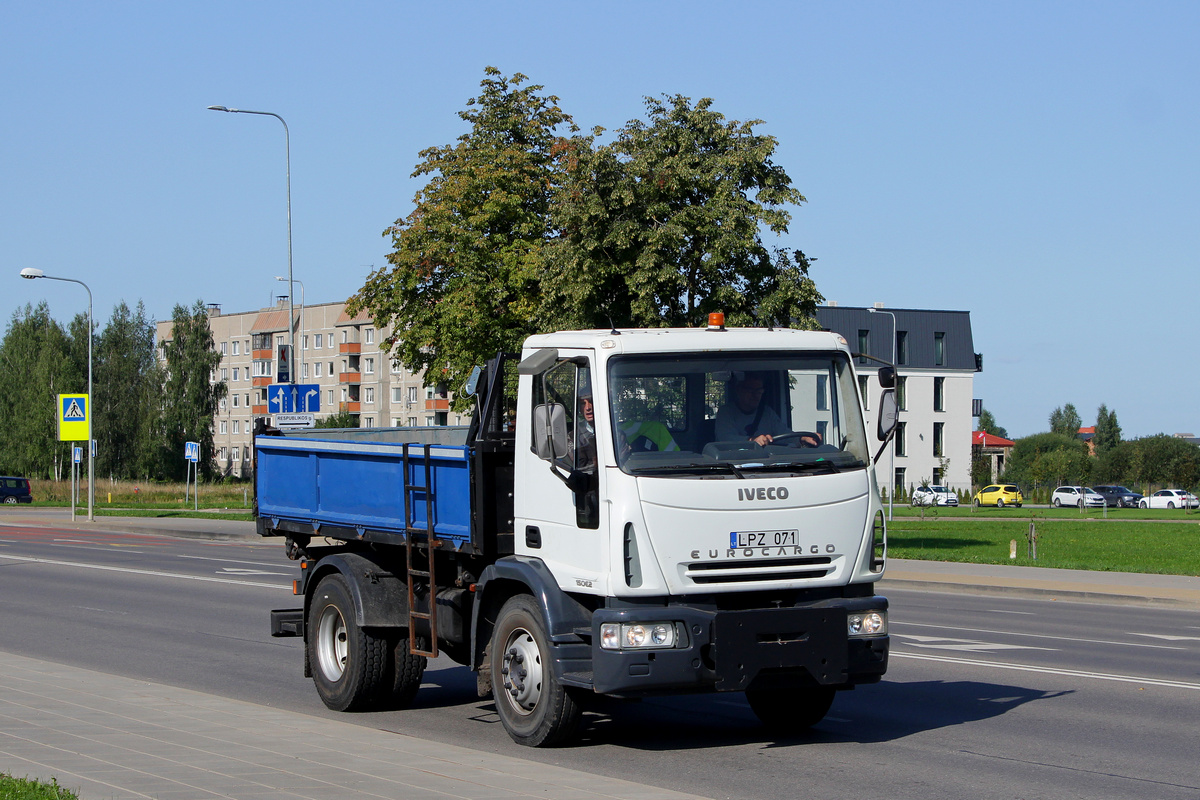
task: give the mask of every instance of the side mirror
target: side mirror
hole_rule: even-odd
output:
[[[878,369],[878,378],[881,388],[886,389],[891,389],[895,387],[896,381],[896,375],[894,367],[887,366]]]
[[[544,460],[565,458],[568,453],[568,438],[565,409],[561,404],[539,404],[534,408],[533,419],[533,433],[534,443],[538,457]]]
[[[898,406],[894,390],[889,388],[884,390],[881,394],[879,405],[879,412],[877,426],[877,436],[880,441],[885,441],[890,438],[897,425],[898,419]]]

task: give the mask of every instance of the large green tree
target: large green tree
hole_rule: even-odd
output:
[[[224,381],[215,380],[216,370],[220,362],[220,354],[215,350],[206,305],[199,300],[190,308],[176,304],[172,314],[172,328],[168,339],[162,343],[167,373],[163,389],[161,422],[158,426],[160,446],[157,458],[158,469],[177,480],[184,476],[186,466],[183,457],[185,441],[194,441],[200,444],[199,468],[202,476],[211,477],[215,472],[212,423],[220,401],[228,392]]]
[[[461,386],[473,366],[502,349],[515,350],[523,339],[538,330],[545,248],[552,236],[549,226],[550,202],[562,174],[554,153],[563,140],[556,130],[575,127],[554,96],[542,94],[543,86],[526,84],[527,78],[519,73],[507,78],[489,66],[479,94],[459,116],[472,127],[453,144],[425,149],[412,177],[429,177],[415,199],[416,209],[385,231],[395,245],[387,266],[374,272],[349,302],[348,313],[369,312],[377,326],[391,325],[391,336],[381,343],[410,370],[426,370],[428,383]]]
[[[1121,429],[1117,419],[1115,411],[1110,411],[1104,403],[1097,410],[1094,441],[1096,457],[1101,457],[1107,452],[1121,443]]]
[[[1005,466],[1005,480],[1017,483],[1029,488],[1036,486],[1051,487],[1063,483],[1078,484],[1088,483],[1091,475],[1092,463],[1085,443],[1076,437],[1052,432],[1037,434],[1016,440]]]
[[[1068,403],[1062,407],[1056,407],[1049,417],[1050,432],[1071,437],[1077,437],[1082,423],[1081,418],[1073,404]]]
[[[771,161],[778,141],[753,129],[762,121],[731,121],[712,109],[713,100],[671,96],[645,99],[649,120],[632,120],[618,130],[613,143],[595,147],[600,128],[590,137],[575,137],[561,150],[566,179],[551,212],[557,234],[547,267],[545,315],[555,327],[647,326],[700,326],[710,311],[725,311],[727,323],[815,326],[815,307],[822,299],[809,275],[810,260],[801,251],[767,247],[762,232],[787,233],[791,208],[805,201],[782,167]]]
[[[155,459],[157,444],[149,436],[158,427],[156,418],[162,411],[161,395],[163,379],[155,354],[155,323],[147,315],[144,305],[140,301],[133,311],[123,301],[115,307],[109,321],[97,340],[94,357],[95,371],[94,431],[97,442],[97,473],[117,478],[149,477],[156,466]]]
[[[69,444],[58,442],[57,394],[83,394],[87,389],[85,368],[71,355],[75,349],[66,330],[51,317],[48,305],[43,302],[36,306],[27,305],[13,313],[0,348],[0,413],[0,470],[7,474],[55,478],[64,477],[69,460]]]

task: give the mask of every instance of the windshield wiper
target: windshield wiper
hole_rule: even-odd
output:
[[[633,475],[660,475],[682,473],[715,472],[729,472],[740,478],[746,478],[740,467],[729,462],[706,462],[704,463],[691,463],[668,466],[660,466],[649,468],[633,469]]]
[[[841,472],[841,467],[833,462],[823,458],[815,461],[793,462],[769,462],[740,465],[740,469],[747,471],[763,472],[782,471],[835,473]]]

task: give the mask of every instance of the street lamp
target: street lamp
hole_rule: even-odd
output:
[[[289,312],[288,327],[290,348],[293,359],[295,358],[294,315],[293,299],[294,295],[292,272],[292,230],[290,180],[290,134],[286,122],[280,115],[270,112],[238,109],[217,105],[208,106],[208,110],[232,113],[242,113],[275,117],[283,124],[285,135],[286,180],[287,194],[288,254]],[[292,384],[296,383],[294,371],[289,377]]]
[[[303,282],[297,279],[291,279],[290,282],[300,285],[301,291],[301,298],[299,324],[299,328],[302,334],[304,327],[303,318],[305,303],[305,292]],[[303,379],[302,371],[303,363],[303,349],[292,354],[296,362],[299,376]],[[281,276],[275,276],[276,281],[289,282],[289,278]]]
[[[88,294],[88,403],[90,407],[87,411],[87,424],[88,476],[89,487],[88,498],[88,521],[94,521],[94,470],[93,431],[92,422],[95,411],[95,405],[93,396],[92,357],[93,322],[92,313],[92,294],[90,288],[81,280],[46,275],[42,270],[34,268],[25,268],[20,271],[20,276],[27,279],[34,279],[41,278],[76,283],[84,287]]]
[[[893,440],[889,449],[889,468],[890,472],[889,511],[888,518],[891,522],[893,518],[894,500],[894,495],[896,490],[895,481],[894,461],[895,449],[895,441],[893,436]],[[892,334],[891,341],[892,347],[891,362],[894,370],[896,367],[896,317],[892,312],[873,307],[867,310],[872,313],[880,313],[889,315],[892,319]]]

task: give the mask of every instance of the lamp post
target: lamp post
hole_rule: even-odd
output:
[[[21,277],[28,279],[42,278],[75,283],[84,287],[88,295],[88,384],[87,391],[88,395],[87,424],[88,476],[89,485],[88,500],[88,521],[94,521],[94,464],[93,441],[93,419],[95,408],[93,395],[92,356],[93,323],[92,310],[93,305],[91,289],[81,280],[46,275],[42,270],[34,268],[23,268],[20,273]]]
[[[294,315],[293,299],[294,295],[292,272],[292,230],[290,180],[290,133],[285,120],[278,114],[271,112],[238,109],[217,105],[208,106],[208,110],[232,113],[242,113],[275,117],[283,124],[285,135],[285,154],[287,202],[288,246],[288,275],[287,280],[289,284],[289,318],[288,323],[289,345],[293,359],[295,358]],[[296,383],[294,371],[289,377],[292,384]]]
[[[892,522],[894,509],[895,479],[894,463],[895,449],[895,442],[894,437],[889,452],[889,464],[890,476],[889,507],[888,520]],[[891,362],[894,370],[896,366],[896,318],[894,313],[877,308],[869,308],[868,312],[886,314],[892,318],[891,355]]]
[[[299,285],[301,289],[301,299],[299,321],[299,328],[302,336],[303,335],[304,325],[303,319],[305,304],[305,292],[303,282],[297,279],[291,279],[290,282]],[[303,365],[303,352],[301,348],[300,352],[294,350],[293,357],[297,365],[298,375],[303,379],[302,371]],[[276,281],[289,282],[289,278],[281,276],[275,276]]]

